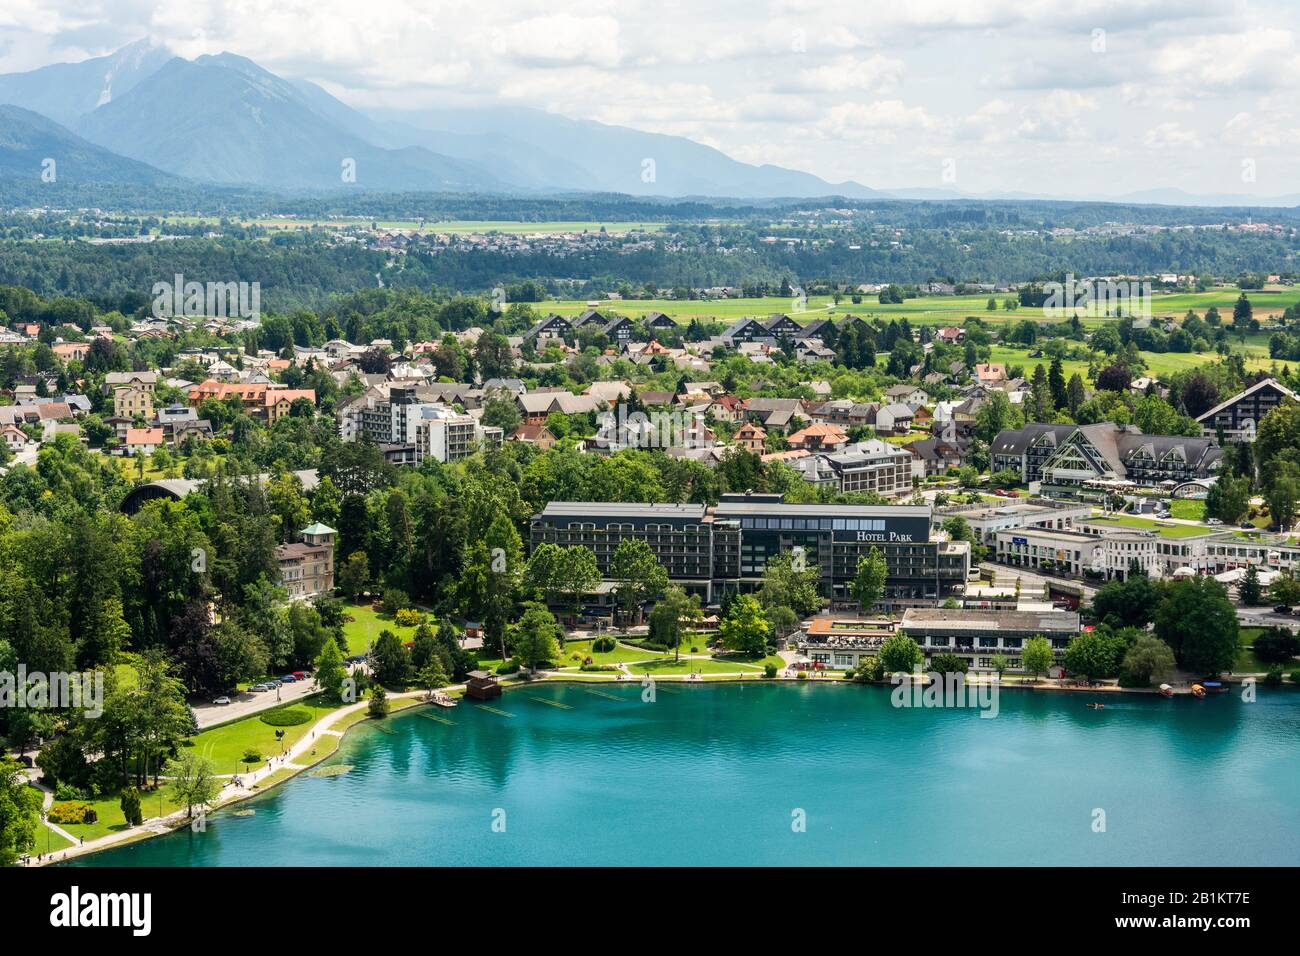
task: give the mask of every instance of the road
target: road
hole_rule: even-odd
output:
[[[232,703],[227,705],[216,705],[208,701],[192,704],[199,728],[203,729],[299,700],[318,691],[314,679],[285,684],[274,691],[258,693],[245,692],[230,695]]]

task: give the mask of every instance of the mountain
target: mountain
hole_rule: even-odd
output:
[[[205,182],[303,190],[342,188],[342,161],[355,160],[358,187],[372,190],[593,192],[672,197],[695,196],[760,198],[841,196],[863,198],[883,195],[855,182],[832,184],[810,174],[775,166],[746,164],[689,139],[577,119],[519,106],[367,113],[353,109],[313,82],[283,79],[243,57],[227,53],[185,61],[142,39],[108,56],[0,77],[0,100],[51,117],[100,146],[180,175]]]
[[[72,64],[55,64],[25,73],[0,75],[0,103],[20,106],[48,117],[71,129],[83,115],[125,94],[164,65],[172,56],[167,50],[142,39],[120,49],[112,54]]]
[[[502,156],[515,163],[525,156],[535,178],[532,187],[623,193],[641,196],[701,196],[762,198],[843,196],[862,199],[882,194],[855,182],[830,183],[811,174],[772,165],[755,166],[735,160],[718,150],[681,137],[580,120],[525,107],[496,107],[475,109],[429,109],[417,111],[373,111],[369,115],[380,124],[393,144],[434,146],[450,155],[473,148],[488,166]]]
[[[174,182],[174,178],[147,164],[118,155],[87,141],[42,115],[14,106],[0,105],[0,177],[17,179],[28,177],[34,182],[40,181],[46,159],[54,159],[55,181],[65,183],[120,183],[144,185],[157,185]]]
[[[225,53],[189,61],[175,57],[129,92],[83,116],[75,128],[88,139],[128,156],[153,162],[172,173],[207,182],[306,190],[341,188],[348,184],[342,176],[347,161],[355,167],[357,187],[373,190],[483,191],[507,186],[473,163],[443,157],[419,146],[392,150],[380,148],[330,122],[296,87],[245,58]]]

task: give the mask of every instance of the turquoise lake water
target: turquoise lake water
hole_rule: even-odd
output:
[[[203,834],[184,831],[82,859],[89,866],[374,865],[1071,865],[1300,864],[1300,692],[1260,689],[1257,703],[1242,702],[1237,691],[1203,700],[1107,695],[1105,710],[1088,710],[1085,695],[1003,691],[997,719],[980,718],[974,709],[901,709],[891,706],[888,687],[753,685],[659,686],[655,702],[643,703],[640,686],[551,685],[512,691],[492,705],[509,717],[466,702],[453,710],[420,710],[352,729],[329,764],[352,765],[342,776],[297,778],[240,807],[255,814],[212,813]]]

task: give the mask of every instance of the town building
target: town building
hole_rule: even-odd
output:
[[[1201,426],[1204,437],[1214,439],[1221,434],[1225,441],[1253,441],[1260,423],[1267,414],[1285,401],[1300,402],[1300,398],[1291,390],[1274,379],[1270,378],[1260,381],[1197,417],[1196,421]]]
[[[318,522],[302,530],[301,535],[302,541],[277,546],[276,555],[280,570],[280,583],[292,600],[304,600],[334,590],[334,551],[336,531]]]
[[[619,542],[631,537],[647,541],[674,582],[716,604],[724,591],[749,592],[761,586],[768,561],[782,554],[796,554],[819,571],[821,591],[835,602],[852,603],[851,586],[860,558],[878,548],[889,567],[882,608],[938,604],[962,590],[970,570],[969,544],[930,538],[931,509],[927,506],[786,504],[780,494],[726,494],[714,508],[691,504],[641,504],[586,502],[551,502],[530,524],[530,549],[544,543],[591,548],[604,576]]]
[[[928,608],[911,608],[903,613],[900,629],[917,642],[928,661],[936,654],[953,654],[965,658],[973,670],[991,670],[994,656],[1001,655],[1007,657],[1009,669],[1022,669],[1021,656],[1025,642],[1039,635],[1048,639],[1059,662],[1072,640],[1081,632],[1078,612],[1064,611],[1023,611]]]

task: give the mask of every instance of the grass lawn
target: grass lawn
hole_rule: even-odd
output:
[[[1170,513],[1173,518],[1202,521],[1205,516],[1205,500],[1173,499],[1170,503]]]
[[[212,760],[219,774],[229,774],[255,768],[261,764],[247,765],[241,760],[246,750],[256,750],[263,758],[281,753],[281,743],[275,739],[275,730],[280,729],[285,731],[283,746],[285,751],[306,734],[322,717],[336,709],[337,705],[323,702],[321,695],[314,695],[293,703],[293,707],[303,707],[312,711],[312,718],[304,723],[289,727],[276,728],[261,721],[257,715],[204,731],[186,742],[186,746],[192,746],[200,753]]]
[[[639,661],[652,660],[663,656],[663,652],[654,652],[620,644],[612,651],[604,652],[592,652],[592,640],[567,641],[562,652],[562,660],[558,663],[562,666],[576,666],[589,655],[595,664],[635,663]],[[581,659],[575,662],[572,658],[576,653]]]
[[[393,631],[404,642],[414,639],[416,628],[399,626],[392,616],[384,613],[374,605],[348,604],[344,605],[344,612],[350,619],[344,623],[345,656],[364,654],[377,639],[381,631],[386,629]]]
[[[719,674],[745,672],[763,673],[762,665],[736,660],[722,660],[710,658],[686,658],[676,661],[669,657],[663,659],[641,662],[630,666],[630,670],[635,674],[666,675],[683,675],[691,673]]]
[[[63,850],[74,846],[74,844],[41,822],[36,833],[36,842],[31,852],[38,854],[46,854]]]
[[[1256,638],[1266,630],[1262,627],[1240,627],[1238,642],[1239,647],[1237,659],[1234,665],[1234,670],[1239,673],[1260,672],[1267,672],[1270,665],[1258,660],[1255,655],[1251,646]],[[1288,673],[1292,668],[1284,668]]]
[[[94,823],[59,825],[67,832],[87,842],[129,828],[120,806],[120,795],[113,795],[88,801],[96,810],[99,819]],[[149,791],[141,794],[142,813],[146,819],[159,816],[159,791]],[[169,814],[184,807],[170,796],[164,783],[162,790],[162,813]]]
[[[1109,516],[1097,516],[1087,519],[1087,524],[1102,525],[1114,525],[1136,529],[1157,531],[1162,537],[1177,539],[1198,536],[1210,533],[1214,533],[1216,529],[1191,525],[1167,524],[1131,515],[1111,515]]]

